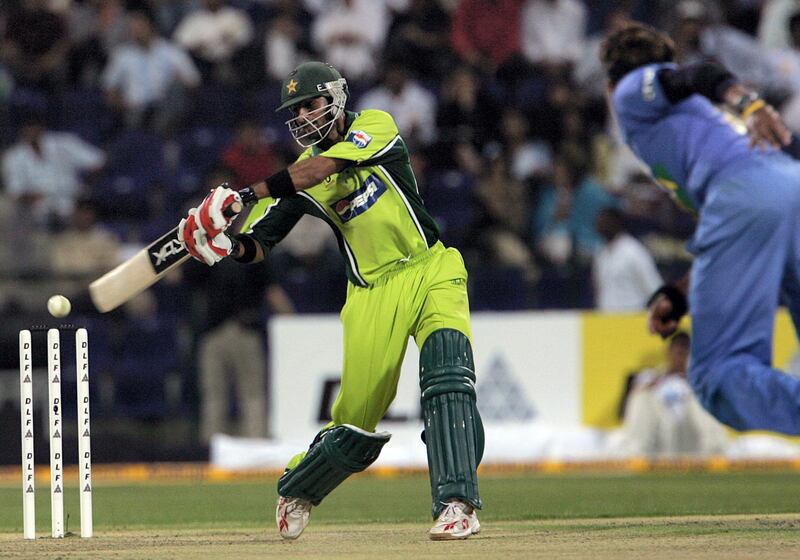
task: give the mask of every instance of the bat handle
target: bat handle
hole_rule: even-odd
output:
[[[241,212],[244,206],[238,201],[234,201],[234,202],[227,206],[222,212],[225,217],[230,218],[235,216]]]

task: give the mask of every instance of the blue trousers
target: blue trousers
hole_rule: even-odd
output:
[[[782,293],[786,296],[796,332],[800,326],[800,163],[778,155],[746,160],[726,170],[710,184],[690,249],[696,256],[692,269],[689,298],[693,321],[693,333],[689,379],[703,406],[720,421],[738,430],[767,430],[796,435],[800,433],[800,380],[771,367],[772,341],[775,314]]]

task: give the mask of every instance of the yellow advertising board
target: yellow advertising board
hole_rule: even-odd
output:
[[[663,360],[666,342],[647,332],[645,314],[615,314],[585,313],[582,319],[582,350],[583,376],[582,399],[582,420],[585,425],[600,428],[611,428],[619,425],[618,411],[628,376],[643,369],[656,366]],[[785,368],[797,349],[797,343],[791,320],[787,312],[782,309],[778,313],[773,344],[773,363],[779,368]],[[680,327],[688,331],[692,324],[685,318]]]

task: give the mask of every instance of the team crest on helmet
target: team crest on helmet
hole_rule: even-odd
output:
[[[287,93],[291,94],[295,94],[297,89],[298,83],[298,82],[293,79],[292,79],[287,83],[286,87],[287,89]]]
[[[351,142],[360,149],[364,148],[371,142],[372,138],[368,134],[363,131],[351,131],[345,140]]]

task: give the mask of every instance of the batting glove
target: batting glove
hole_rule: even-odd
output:
[[[198,216],[200,224],[207,233],[209,238],[215,238],[229,227],[237,215],[233,210],[234,204],[238,210],[242,208],[242,199],[238,192],[230,188],[226,182],[211,191],[202,202],[198,208]]]
[[[189,211],[189,215],[181,221],[178,227],[178,239],[185,247],[191,256],[207,265],[212,266],[230,254],[232,250],[232,241],[224,232],[218,230],[215,236],[210,236],[203,226],[199,218],[200,212],[199,208],[194,208]]]

